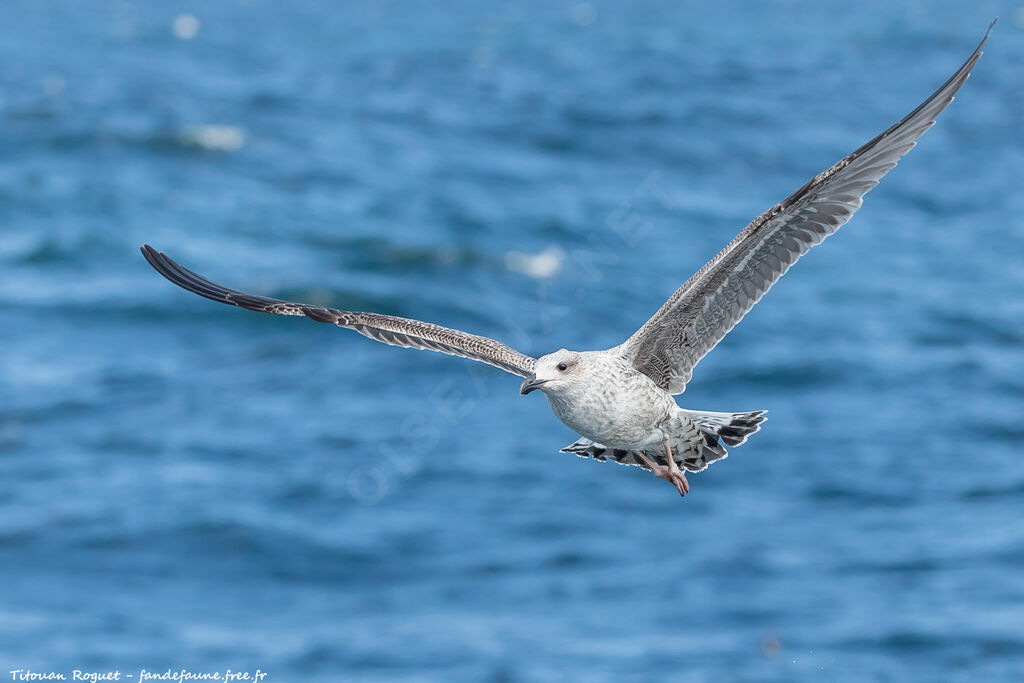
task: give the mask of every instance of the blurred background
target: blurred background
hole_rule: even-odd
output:
[[[913,3],[481,2],[43,2],[7,0],[0,9],[0,662],[4,670],[264,670],[271,681],[1020,680],[1024,673],[1024,362],[1024,127],[1024,5],[1013,2]],[[995,15],[1001,19],[973,76],[921,145],[874,191],[848,228],[803,260],[699,367],[680,403],[693,409],[772,411],[762,433],[692,481],[686,500],[648,473],[557,453],[576,438],[537,395],[521,398],[516,377],[447,356],[394,349],[332,327],[219,306],[173,287],[145,264],[137,248],[146,241],[214,280],[273,297],[415,317],[498,338],[530,354],[617,345],[753,217],[917,106],[967,58]]]

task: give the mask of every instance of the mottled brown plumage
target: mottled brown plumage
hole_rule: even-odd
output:
[[[305,316],[319,322],[329,323],[352,330],[383,343],[410,348],[433,350],[483,362],[524,377],[532,373],[536,360],[492,339],[417,320],[372,313],[346,311],[299,303],[288,302],[231,290],[196,274],[150,246],[144,245],[142,252],[147,261],[161,274],[172,282],[188,290],[212,300],[256,311],[281,315]]]
[[[656,314],[619,348],[635,367],[672,394],[683,393],[694,367],[740,320],[800,256],[838,230],[862,204],[862,198],[916,144],[916,140],[934,124],[936,116],[949,105],[981,55],[988,32],[970,57],[934,94],[897,123],[819,175],[781,202],[755,219],[667,300]]]

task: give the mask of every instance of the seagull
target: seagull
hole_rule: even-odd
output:
[[[804,253],[837,231],[862,204],[863,197],[910,150],[955,97],[981,55],[995,21],[971,56],[939,89],[900,121],[814,178],[755,219],[672,295],[651,318],[619,346],[599,351],[558,350],[535,359],[493,339],[426,322],[369,312],[355,312],[279,300],[229,289],[196,274],[147,244],[140,249],[151,266],[172,283],[208,299],[260,312],[304,317],[345,328],[389,345],[436,351],[489,364],[521,377],[520,395],[543,391],[556,417],[582,437],[562,450],[583,457],[641,467],[672,484],[681,496],[690,491],[685,472],[698,472],[727,456],[726,448],[739,446],[762,427],[766,411],[727,413],[681,409],[673,396],[683,393],[695,367]]]

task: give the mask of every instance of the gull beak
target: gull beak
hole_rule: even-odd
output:
[[[539,388],[549,380],[540,380],[536,378],[536,375],[531,375],[525,379],[521,385],[520,392],[521,395],[525,395]]]

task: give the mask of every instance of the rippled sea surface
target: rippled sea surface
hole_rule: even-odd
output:
[[[46,3],[7,0],[0,9],[0,655],[3,670],[265,670],[273,681],[1023,680],[1024,674],[1024,91],[1024,10],[1007,3],[809,3],[742,9],[727,3],[521,3],[143,2]],[[1001,16],[985,55],[956,101],[841,233],[806,257],[698,368],[681,404],[705,410],[771,410],[765,429],[725,461],[694,477],[686,500],[646,472],[557,453],[575,438],[537,394],[520,398],[517,377],[442,355],[394,349],[329,326],[224,307],[178,290],[150,270],[137,250],[146,241],[215,280],[274,297],[416,317],[499,338],[530,354],[617,345],[750,219],[913,108],[960,66],[995,15]]]

